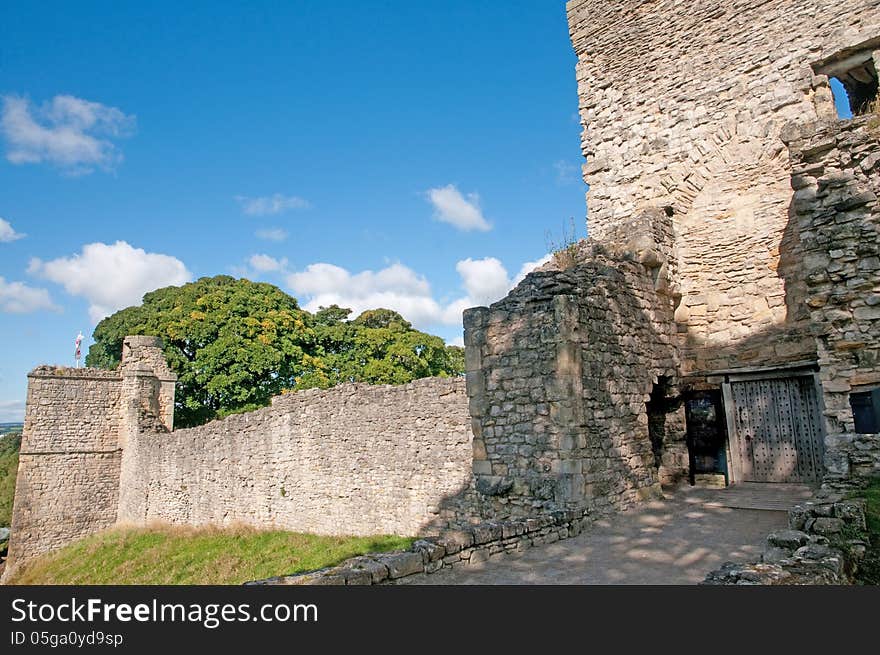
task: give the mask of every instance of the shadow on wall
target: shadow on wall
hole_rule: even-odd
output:
[[[815,266],[816,238],[813,232],[807,254],[800,236],[813,225],[804,221],[804,185],[813,183],[793,175],[785,225],[772,249],[766,277],[782,280],[784,319],[769,326],[751,330],[745,337],[709,343],[689,331],[675,335],[674,300],[664,292],[658,292],[656,266],[634,250],[609,256],[602,244],[582,244],[580,264],[566,270],[532,272],[509,296],[488,308],[469,309],[465,316],[469,398],[474,435],[474,477],[471,485],[446,499],[440,520],[426,526],[504,519],[567,510],[596,514],[626,507],[652,493],[666,452],[685,443],[684,422],[666,420],[679,410],[673,400],[693,388],[719,387],[709,376],[720,369],[708,369],[682,379],[682,369],[693,370],[691,361],[679,362],[679,347],[686,354],[696,348],[712,350],[711,361],[730,364],[730,368],[784,366],[817,361],[817,338],[821,349],[828,350],[827,334],[854,325],[851,313],[830,318],[818,311],[815,289],[823,287],[838,307],[853,300],[853,275],[824,276]],[[876,217],[864,212],[860,223],[846,220],[838,235],[832,226],[819,242],[821,249],[873,229],[873,242],[852,248],[867,262],[852,266],[864,272],[877,252]],[[833,219],[858,204],[844,197],[820,206],[818,216]],[[876,360],[852,350],[834,355],[854,370]],[[781,468],[787,465],[780,453],[772,464]],[[849,196],[867,198],[854,186]],[[655,431],[652,444],[650,424],[665,428]],[[664,245],[659,242],[654,249],[663,255]],[[658,392],[665,380],[669,392]],[[867,348],[876,354],[876,342]],[[847,457],[833,451],[832,458]]]
[[[543,515],[562,510],[599,516],[659,494],[658,470],[649,434],[646,406],[659,379],[677,380],[677,362],[672,332],[672,300],[654,292],[655,278],[651,268],[633,261],[612,262],[598,249],[588,261],[563,271],[539,271],[528,276],[508,297],[488,308],[471,309],[465,314],[469,404],[474,436],[474,475],[471,485],[446,499],[438,521],[428,522],[423,531],[442,526]],[[683,440],[683,433],[668,434],[658,450],[662,462],[664,446]],[[667,393],[676,393],[674,383]]]
[[[706,339],[702,334],[696,333],[684,322],[678,323],[685,376],[711,374],[716,371],[740,368],[778,366],[816,360],[816,347],[810,324],[810,313],[806,301],[803,254],[798,233],[797,220],[790,205],[784,230],[777,246],[778,258],[775,263],[771,260],[768,266],[768,275],[780,279],[783,285],[781,301],[785,309],[782,320],[774,320],[772,325],[752,330],[743,338],[729,338],[724,342]],[[720,331],[730,326],[719,320],[717,327],[709,326],[709,331]],[[747,321],[751,316],[745,312],[740,318]],[[764,297],[756,294],[756,300]]]

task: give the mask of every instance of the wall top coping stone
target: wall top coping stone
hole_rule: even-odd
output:
[[[109,370],[94,368],[79,368],[49,365],[39,365],[28,374],[28,378],[81,379],[122,380],[121,373],[117,370]]]
[[[598,245],[586,240],[582,245],[578,264],[563,270],[556,268],[539,268],[526,275],[520,283],[503,298],[487,307],[475,307],[467,309],[463,312],[473,320],[476,316],[487,311],[503,311],[516,308],[522,305],[560,295],[577,295],[583,293],[585,279],[592,283],[603,278],[623,282],[627,274],[645,268],[641,264],[625,257],[610,257],[603,252]]]
[[[123,343],[132,347],[154,347],[163,348],[163,343],[161,337],[141,335],[130,335],[125,337]]]
[[[389,391],[405,393],[411,390],[417,390],[421,388],[440,387],[449,387],[450,392],[457,386],[464,386],[466,379],[462,376],[455,377],[434,377],[422,378],[406,383],[397,385],[387,384],[378,385],[360,382],[339,384],[328,389],[321,389],[315,388],[288,392],[272,397],[271,402],[272,406],[286,402],[291,402],[297,399],[319,396],[324,396],[328,397],[366,392],[377,394],[383,394]]]

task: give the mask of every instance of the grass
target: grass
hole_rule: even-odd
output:
[[[580,241],[577,236],[577,232],[573,216],[570,219],[570,230],[563,225],[561,239],[557,241],[550,231],[545,232],[545,238],[548,251],[551,253],[554,264],[564,271],[578,265],[579,245]]]
[[[7,527],[11,525],[11,518],[21,439],[21,433],[11,433],[0,438],[0,527]]]
[[[175,526],[158,525],[145,528],[114,528],[80,540],[54,553],[41,557],[18,570],[9,583],[18,584],[240,584],[246,581],[332,566],[356,555],[373,552],[408,549],[413,539],[393,536],[347,537],[328,537],[282,531],[259,530],[246,527],[222,528],[187,528]]]
[[[859,566],[858,576],[860,583],[872,585],[880,585],[880,478],[874,478],[866,489],[859,491],[858,497],[866,499],[866,520],[869,539],[869,544],[865,557]]]

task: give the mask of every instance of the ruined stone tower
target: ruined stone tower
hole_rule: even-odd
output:
[[[785,482],[812,484],[880,470],[877,415],[866,421],[880,394],[880,260],[878,256],[878,119],[863,115],[876,95],[880,55],[880,6],[869,0],[791,2],[786,0],[609,2],[571,0],[566,7],[575,52],[590,241],[559,255],[545,270],[532,274],[502,302],[465,312],[468,384],[475,435],[475,475],[486,502],[496,514],[525,513],[541,506],[592,510],[626,506],[652,491],[658,481]],[[829,77],[837,77],[847,89],[856,118],[840,121],[834,107]]]
[[[136,466],[129,444],[145,424],[165,433],[172,428],[175,377],[166,364],[159,340],[153,337],[129,337],[124,341],[122,362],[118,369],[111,371],[88,368],[38,367],[29,374],[28,395],[16,486],[9,557],[13,563],[59,547],[72,540],[115,524],[127,490],[120,488],[120,478],[126,470]]]

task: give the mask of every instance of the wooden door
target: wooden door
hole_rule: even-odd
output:
[[[823,468],[822,459],[821,419],[814,380],[810,374],[804,376],[734,381],[730,383],[730,398],[733,405],[732,424],[736,438],[731,440],[731,449],[739,464],[739,477],[742,481],[763,482],[815,483],[821,480]]]

